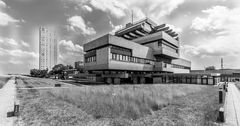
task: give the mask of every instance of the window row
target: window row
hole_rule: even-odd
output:
[[[135,57],[124,55],[113,53],[112,54],[112,59],[115,60],[123,61],[137,63],[145,64],[149,64],[154,65],[154,61],[146,59]]]
[[[96,56],[90,56],[92,57],[87,57],[85,60],[86,63],[92,62],[96,62]]]
[[[111,49],[122,51],[129,52],[131,52],[131,49],[124,48],[116,46],[111,46]]]
[[[185,69],[189,69],[189,68],[184,66],[173,64],[172,65],[173,68]]]

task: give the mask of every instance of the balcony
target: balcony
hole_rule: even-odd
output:
[[[153,52],[153,55],[163,55],[167,57],[169,57],[173,59],[175,59],[179,58],[179,54],[175,52],[173,52],[165,48],[160,48],[162,49],[156,50]]]
[[[172,65],[167,63],[161,62],[155,62],[154,71],[160,71],[173,72]]]
[[[129,74],[127,73],[116,73],[114,74],[103,74],[102,77],[115,77],[124,78],[128,78],[129,76]]]

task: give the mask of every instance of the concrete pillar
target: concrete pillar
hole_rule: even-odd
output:
[[[14,103],[14,116],[19,116],[19,102],[20,104],[19,100],[15,100]]]
[[[186,78],[186,83],[190,84],[191,82],[191,81],[189,77]]]
[[[138,79],[139,78],[135,77],[133,79],[133,84],[138,84]]]
[[[186,83],[186,77],[182,77],[182,83]]]
[[[219,114],[218,119],[219,122],[225,122],[224,112],[224,108],[222,106],[219,110]]]
[[[120,84],[120,78],[116,78],[118,77],[114,78],[114,84]]]
[[[219,90],[219,103],[222,104],[223,102],[223,91],[221,90]]]
[[[145,84],[145,78],[143,77],[140,78],[140,83],[143,84]]]
[[[169,78],[170,77],[166,76],[166,83],[169,83]]]
[[[110,78],[107,78],[107,82],[108,84],[112,84],[112,78],[108,77]]]

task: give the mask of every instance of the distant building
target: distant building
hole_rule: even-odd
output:
[[[42,69],[40,70],[46,69],[51,70],[53,66],[57,64],[58,47],[57,42],[57,35],[54,29],[45,27],[40,27],[39,30],[39,69]]]
[[[151,20],[147,18],[134,23],[128,23],[125,28],[118,31],[113,35],[108,34],[103,36],[99,38],[84,44],[84,50],[86,53],[84,57],[85,64],[84,65],[86,70],[90,73],[96,73],[97,76],[102,78],[105,81],[109,83],[141,83],[153,83],[153,74],[164,73],[189,73],[191,68],[191,62],[180,58],[180,44],[178,34],[164,24],[158,25]]]
[[[82,61],[78,61],[74,63],[75,70],[76,69],[81,68],[84,66],[84,62]]]
[[[191,72],[189,73],[194,74],[210,74],[219,73],[221,78],[221,81],[230,81],[228,82],[236,81],[240,81],[240,69],[218,69],[214,70],[191,70]]]

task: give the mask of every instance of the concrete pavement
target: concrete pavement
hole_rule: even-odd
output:
[[[0,89],[0,126],[10,126],[14,125],[14,120],[17,118],[15,117],[7,117],[7,112],[13,111],[14,107],[14,102],[16,94],[15,81],[15,77],[12,78],[4,85],[2,89]]]
[[[225,121],[224,125],[227,126],[240,126],[240,93],[238,89],[235,85],[234,83],[230,82],[229,81],[228,88],[228,93],[226,95],[226,99],[224,109],[225,107]]]

